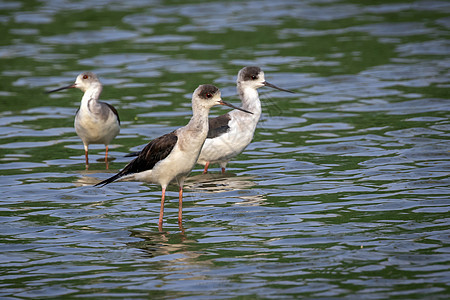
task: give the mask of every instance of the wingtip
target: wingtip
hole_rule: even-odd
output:
[[[134,152],[126,154],[124,157],[134,157],[139,155],[141,153],[138,151],[136,152]]]
[[[100,188],[104,186],[110,182],[104,182],[107,180],[103,180],[105,181],[102,181],[94,185],[94,187],[99,187]]]
[[[123,176],[119,173],[111,177],[98,183],[93,186],[96,187],[100,187],[100,188],[108,184],[113,182]]]
[[[100,188],[106,185],[108,183],[104,183],[104,181],[100,182],[94,185],[94,187],[100,187]]]

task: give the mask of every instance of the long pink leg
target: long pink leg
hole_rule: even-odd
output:
[[[86,145],[84,145],[85,153],[85,158],[86,170],[87,170],[89,166],[88,151],[88,146]]]
[[[106,149],[105,158],[106,169],[109,169],[108,158],[108,145],[106,145]]]
[[[163,231],[162,230],[163,219],[164,209],[165,193],[166,189],[164,186],[162,189],[161,205],[159,219],[158,225],[159,231]]]
[[[208,169],[210,162],[206,162],[205,167],[203,173],[203,174],[207,174]]]
[[[180,186],[179,191],[179,205],[178,220],[178,224],[181,225],[182,223],[182,206],[183,194],[183,190],[182,186]]]

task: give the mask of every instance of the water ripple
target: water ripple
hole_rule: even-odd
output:
[[[0,204],[2,283],[0,298],[71,298],[76,297],[202,299],[247,298],[354,298],[383,299],[395,297],[445,299],[448,293],[449,237],[449,175],[448,68],[448,3],[444,1],[414,1],[410,3],[356,3],[341,1],[266,1],[190,3],[134,0],[129,1],[103,0],[79,1],[55,0],[30,4],[15,2],[0,3],[5,34],[0,49],[2,88],[0,92],[0,185],[3,193]],[[238,104],[235,84],[237,71],[245,65],[259,65],[265,72],[265,80],[296,92],[292,94],[262,87],[259,91],[264,111],[251,145],[228,164],[225,175],[213,164],[208,175],[197,165],[184,185],[183,228],[178,226],[178,188],[170,185],[166,194],[164,231],[159,232],[157,225],[161,193],[160,186],[133,182],[117,182],[99,189],[92,186],[124,167],[132,159],[123,156],[151,140],[184,125],[191,115],[190,94],[199,84],[210,82],[221,88],[224,98]],[[45,95],[44,90],[71,83],[78,73],[89,69],[99,74],[105,86],[102,97],[121,112],[122,131],[110,147],[109,170],[104,162],[104,145],[91,145],[89,170],[85,170],[83,146],[73,127],[73,118],[81,97],[80,91]],[[213,109],[214,116],[227,110]]]

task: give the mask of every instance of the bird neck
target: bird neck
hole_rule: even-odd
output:
[[[199,136],[203,135],[203,134],[207,135],[208,129],[209,128],[208,121],[209,108],[193,106],[193,115],[190,120],[189,123],[184,127],[188,130],[197,132]]]
[[[207,136],[209,127],[208,118],[209,109],[203,108],[197,108],[193,107],[193,115],[187,125],[177,130],[177,131],[182,138],[179,141],[179,146],[181,150],[194,154],[198,156]]]
[[[238,85],[237,90],[242,104],[242,108],[253,113],[253,117],[259,117],[261,114],[261,103],[259,98],[258,91],[254,88],[249,87],[245,87]]]
[[[89,102],[92,101],[97,102],[102,91],[102,87],[100,86],[95,86],[86,90],[82,98],[82,106],[85,105],[89,105]]]

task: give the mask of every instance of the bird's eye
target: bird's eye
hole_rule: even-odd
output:
[[[211,93],[207,93],[206,96],[207,98],[211,98],[212,96],[212,94]]]
[[[89,76],[87,75],[83,75],[83,79],[88,79]]]
[[[256,80],[258,77],[256,75],[252,75],[251,78],[252,80]]]

